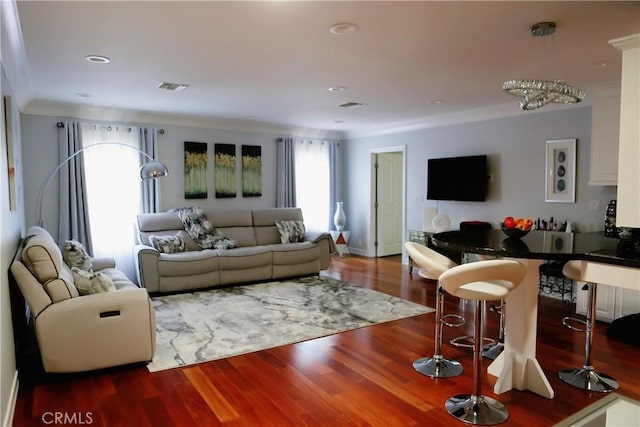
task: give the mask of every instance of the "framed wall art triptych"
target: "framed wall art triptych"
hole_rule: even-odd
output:
[[[235,198],[237,194],[237,163],[241,160],[242,197],[262,197],[262,157],[261,146],[255,145],[241,145],[241,159],[236,158],[236,144],[214,143],[213,157],[215,198]],[[184,141],[184,199],[206,199],[208,195],[207,181],[208,177],[208,143]]]

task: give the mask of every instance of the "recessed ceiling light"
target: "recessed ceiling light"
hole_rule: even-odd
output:
[[[344,120],[334,120],[334,123],[338,124],[343,123],[344,123]]]
[[[105,64],[111,62],[111,61],[108,57],[99,55],[88,55],[84,58],[89,62],[99,64]]]
[[[328,88],[329,91],[334,92],[339,92],[344,91],[348,88],[341,86],[336,86]]]
[[[351,23],[339,23],[332,25],[329,29],[330,33],[334,34],[335,35],[341,35],[357,31],[359,27],[355,24]]]
[[[444,103],[445,101],[441,99],[436,99],[431,102],[431,104],[434,104],[439,105]]]

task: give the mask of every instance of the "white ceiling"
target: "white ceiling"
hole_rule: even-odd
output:
[[[477,114],[497,108],[519,111],[517,99],[501,91],[502,82],[514,78],[559,78],[587,91],[620,78],[621,52],[609,45],[609,40],[640,32],[640,1],[537,2],[329,1],[195,1],[102,1],[18,1],[17,6],[23,44],[21,76],[14,88],[24,113],[92,111],[99,116],[109,110],[137,112],[152,120],[165,115],[250,127],[265,126],[277,129],[309,129],[352,136],[381,132],[386,129],[416,126],[470,112]],[[554,36],[536,39],[529,33],[532,23],[555,20],[558,29]],[[360,31],[339,36],[330,34],[329,26],[343,22],[356,23]],[[155,88],[163,81],[189,84],[184,92],[167,92]],[[97,66],[84,60],[89,53],[108,56],[112,63]],[[348,110],[336,106],[347,101],[363,102],[364,106]],[[331,86],[346,86],[344,92],[329,92]]]

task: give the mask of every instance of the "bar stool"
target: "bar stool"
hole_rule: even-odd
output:
[[[491,301],[505,299],[508,294],[519,286],[526,273],[526,267],[515,260],[494,259],[475,262],[454,267],[441,274],[439,282],[445,291],[462,299],[467,299],[476,301],[473,358],[473,393],[453,396],[446,401],[445,406],[449,414],[466,423],[477,425],[491,425],[503,423],[509,416],[508,410],[498,400],[482,395],[481,389],[482,383],[482,347],[483,327],[482,318],[486,301]]]
[[[505,316],[504,309],[506,305],[503,299],[499,306],[491,305],[490,311],[497,313],[500,316],[499,333],[498,341],[488,337],[483,337],[482,341],[483,345],[483,350],[482,355],[487,358],[494,359],[503,351],[504,345],[505,332],[504,323]],[[474,336],[466,335],[454,337],[450,340],[450,344],[456,347],[471,350],[473,350],[474,344]],[[465,254],[469,257],[465,262],[465,256],[462,257],[464,263],[482,261],[481,260],[495,259],[497,257],[478,254]],[[467,225],[469,223],[460,222],[461,230],[465,229],[474,228]],[[471,223],[476,223],[480,225],[480,229],[485,229],[482,224],[487,224],[491,228],[489,223],[475,221]],[[469,260],[470,255],[474,258]]]
[[[559,377],[565,382],[575,387],[590,391],[607,393],[617,389],[619,385],[616,380],[609,376],[595,371],[591,363],[591,351],[593,335],[593,328],[595,320],[597,284],[588,282],[585,285],[588,289],[586,321],[570,317],[566,317],[562,319],[563,324],[574,331],[585,332],[585,360],[582,368],[570,368],[564,369],[559,372]],[[570,279],[577,281],[584,281],[580,261],[568,261],[563,268],[563,274]],[[584,324],[584,329],[574,327],[569,323],[573,321]]]
[[[438,281],[436,292],[434,354],[432,357],[423,357],[418,359],[413,362],[413,366],[416,371],[422,374],[435,378],[444,378],[455,377],[463,372],[463,366],[457,361],[444,358],[442,354],[442,325],[455,326],[460,326],[464,324],[464,320],[461,316],[452,314],[443,316],[444,302],[444,293]],[[421,277],[432,279],[437,281],[441,274],[457,264],[448,258],[425,246],[414,242],[406,242],[405,247],[413,262],[420,267],[419,273]],[[457,317],[462,320],[462,323],[454,324],[446,322],[444,319],[448,317]]]

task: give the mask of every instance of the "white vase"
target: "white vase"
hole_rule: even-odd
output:
[[[341,231],[343,230],[346,222],[346,218],[345,213],[343,207],[343,202],[337,202],[336,213],[335,211],[334,220],[334,224],[336,228],[336,230]]]

